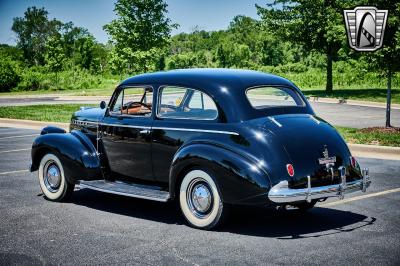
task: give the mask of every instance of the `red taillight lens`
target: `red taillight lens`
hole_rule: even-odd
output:
[[[293,164],[287,164],[286,166],[288,174],[289,174],[289,176],[293,177],[294,175],[294,169],[292,165]]]
[[[358,164],[356,160],[353,156],[350,156],[351,167],[352,166],[354,168],[356,168]]]

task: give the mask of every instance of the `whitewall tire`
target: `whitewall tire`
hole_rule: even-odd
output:
[[[74,189],[74,184],[70,183],[66,180],[63,167],[61,162],[57,156],[51,153],[47,153],[41,160],[38,171],[39,184],[43,193],[46,198],[52,201],[61,201],[66,199],[70,196]]]
[[[181,210],[185,218],[191,226],[202,229],[211,229],[217,226],[221,222],[224,209],[224,205],[221,198],[215,182],[209,174],[202,170],[196,169],[188,172],[184,177],[181,183],[179,193],[179,201]]]

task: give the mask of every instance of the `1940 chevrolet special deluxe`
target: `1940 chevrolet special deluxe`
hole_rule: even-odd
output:
[[[99,108],[82,108],[72,116],[69,134],[56,127],[45,127],[33,144],[31,172],[38,170],[40,186],[46,198],[53,201],[62,201],[71,195],[77,183],[80,187],[111,193],[164,202],[177,199],[183,215],[191,226],[204,229],[210,229],[218,225],[231,205],[273,206],[293,206],[303,210],[312,208],[316,203],[331,197],[343,197],[345,193],[366,190],[370,183],[367,169],[362,170],[338,132],[327,122],[316,116],[307,100],[294,84],[281,77],[253,71],[218,69],[193,69],[153,73],[135,76],[124,81],[115,90],[108,104],[102,102]]]

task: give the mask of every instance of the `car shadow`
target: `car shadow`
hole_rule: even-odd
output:
[[[349,211],[345,211],[336,209],[315,207],[307,212],[296,210],[278,211],[270,209],[244,208],[237,208],[231,215],[230,221],[221,229],[224,231],[245,235],[268,237],[282,239],[286,240],[304,238],[313,238],[353,231],[374,224],[377,218],[367,216]]]
[[[276,238],[286,240],[304,238],[312,238],[354,231],[373,224],[377,219],[349,211],[317,207],[307,212],[303,212],[296,210],[291,210],[279,211],[271,209],[259,208],[249,208],[237,207],[232,210],[228,221],[222,226],[215,230],[217,231],[228,232],[237,234],[264,237]],[[162,223],[183,225],[185,222],[176,203],[164,203],[151,201],[104,193],[86,189],[82,189],[74,192],[70,202],[74,204],[84,206],[101,211],[143,219],[150,220]]]

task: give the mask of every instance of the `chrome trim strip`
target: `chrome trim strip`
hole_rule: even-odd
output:
[[[356,181],[346,183],[344,188],[342,182],[341,184],[325,186],[315,187],[300,189],[292,189],[288,188],[288,181],[282,181],[273,187],[271,189],[268,194],[268,198],[273,202],[282,204],[283,203],[290,203],[302,201],[310,201],[315,199],[319,199],[331,197],[340,197],[345,193],[350,193],[358,191],[362,191],[368,187],[371,182],[369,178],[365,177],[364,178]]]
[[[274,117],[268,117],[268,119],[274,123],[279,127],[282,127],[282,123],[281,125]]]
[[[89,185],[82,183],[80,183],[79,186],[81,188],[85,188],[94,190],[107,193],[125,196],[150,200],[162,202],[166,202],[168,201],[170,197],[166,198],[167,199],[161,198],[157,198],[148,196],[132,194],[116,191],[105,189]]]
[[[209,133],[222,134],[235,135],[239,135],[239,133],[231,131],[210,130],[203,129],[185,128],[178,128],[158,127],[138,126],[130,125],[116,124],[100,123],[89,121],[73,120],[72,122],[73,124],[82,125],[90,124],[95,125],[100,124],[98,125],[107,126],[114,126],[130,128],[145,129],[149,129],[149,130],[153,129],[168,130],[179,131],[200,132]]]
[[[199,132],[209,133],[224,134],[235,135],[239,135],[239,133],[230,131],[226,131],[212,130],[199,129],[187,128],[176,128],[158,127],[152,127],[152,129],[170,130],[177,131],[182,131]]]

